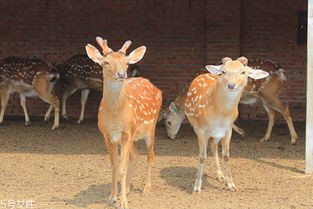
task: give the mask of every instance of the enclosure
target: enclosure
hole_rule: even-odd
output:
[[[184,125],[175,140],[168,140],[164,125],[159,124],[156,132],[155,159],[152,175],[152,192],[147,196],[142,195],[147,167],[145,146],[143,142],[138,143],[140,154],[136,167],[131,189],[128,197],[130,208],[191,208],[220,208],[231,209],[246,208],[313,209],[313,177],[304,174],[305,164],[305,127],[307,50],[306,38],[307,0],[217,0],[135,0],[131,1],[115,0],[96,1],[92,0],[2,0],[0,4],[0,59],[9,56],[37,57],[57,65],[74,55],[86,53],[84,46],[88,43],[95,45],[95,37],[100,35],[108,40],[110,46],[115,50],[119,49],[126,40],[134,42],[129,51],[141,45],[147,46],[147,52],[144,57],[138,64],[141,75],[149,80],[163,91],[163,108],[176,96],[182,85],[188,85],[196,72],[207,64],[217,64],[224,56],[235,58],[242,56],[277,62],[284,68],[287,78],[281,90],[280,99],[289,106],[299,138],[297,145],[291,147],[288,129],[281,116],[277,115],[270,142],[260,143],[259,139],[263,136],[267,126],[267,114],[260,102],[253,106],[239,105],[239,118],[236,123],[248,133],[245,139],[234,133],[231,144],[230,164],[238,191],[232,193],[226,189],[225,185],[216,181],[214,162],[210,151],[202,191],[199,195],[191,195],[198,164],[198,148],[193,130],[188,124]],[[60,130],[50,130],[51,123],[43,123],[43,115],[49,106],[36,97],[26,100],[32,125],[25,127],[18,94],[13,94],[7,107],[4,124],[0,128],[0,153],[2,164],[0,170],[0,208],[18,207],[17,201],[21,201],[20,208],[58,209],[77,208],[118,208],[106,205],[111,187],[111,169],[109,157],[101,135],[98,129],[96,116],[101,98],[101,92],[91,92],[86,109],[87,121],[79,125],[75,123],[74,118],[78,118],[80,107],[80,96],[77,92],[68,102],[69,121],[62,119]],[[62,84],[58,83],[54,91],[61,98]]]

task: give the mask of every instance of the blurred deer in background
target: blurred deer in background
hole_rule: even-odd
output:
[[[262,101],[264,107],[268,114],[269,119],[268,126],[266,133],[262,138],[261,142],[268,141],[271,135],[273,124],[274,126],[274,118],[277,111],[282,114],[288,125],[289,130],[291,137],[291,144],[295,144],[298,137],[294,128],[291,116],[289,110],[288,106],[283,103],[278,97],[284,81],[286,77],[283,70],[280,65],[270,61],[264,61],[257,59],[250,59],[248,65],[252,68],[260,68],[266,71],[270,74],[267,78],[256,80],[248,78],[248,83],[245,89],[242,97],[240,101],[241,104],[255,104],[258,98]],[[164,119],[165,125],[167,129],[168,137],[174,139],[179,131],[180,126],[182,122],[185,118],[184,107],[184,102],[187,95],[187,86],[181,90],[178,95],[175,99],[165,111],[164,115]],[[244,136],[245,132],[237,126],[233,125],[233,130],[240,134]],[[196,74],[208,73],[208,71],[202,70]]]
[[[85,109],[86,104],[90,90],[101,91],[102,93],[103,83],[102,67],[98,64],[92,61],[88,56],[84,54],[75,55],[70,58],[63,63],[57,66],[59,70],[60,74],[60,80],[65,87],[62,98],[62,116],[67,119],[68,119],[66,108],[67,101],[68,97],[77,91],[81,89],[81,107],[80,116],[77,123],[81,123],[84,119],[84,115]],[[128,77],[136,77],[140,76],[139,70],[138,66],[134,65],[129,65],[128,73]]]
[[[98,126],[103,135],[110,156],[112,167],[112,191],[109,200],[109,204],[114,204],[117,199],[118,190],[117,185],[119,171],[121,178],[121,208],[128,208],[128,204],[126,195],[129,190],[130,182],[136,157],[135,144],[133,143],[139,139],[145,139],[146,145],[148,149],[148,165],[147,182],[144,189],[144,194],[149,192],[151,187],[151,175],[152,163],[154,156],[154,150],[155,130],[158,116],[162,101],[162,92],[152,84],[149,80],[142,78],[131,78],[127,79],[127,69],[129,64],[134,64],[141,60],[145,53],[147,47],[143,46],[138,48],[133,51],[127,56],[126,51],[132,42],[126,41],[122,48],[116,52],[109,48],[106,41],[99,37],[95,38],[103,50],[103,55],[94,47],[89,44],[86,47],[87,54],[92,60],[102,66],[103,70],[103,95],[99,109],[98,116]],[[121,145],[121,155],[119,169],[118,168],[118,145]]]
[[[222,60],[223,65],[215,66],[210,65],[206,66],[207,70],[211,73],[202,74],[196,77],[192,82],[189,88],[185,102],[185,113],[197,136],[199,148],[200,163],[198,172],[193,191],[195,195],[201,191],[202,181],[202,177],[204,173],[204,163],[207,156],[207,146],[209,142],[215,160],[217,175],[217,179],[226,183],[227,188],[232,191],[236,190],[231,173],[229,165],[229,151],[232,132],[232,126],[238,115],[238,107],[239,101],[243,93],[248,81],[248,77],[255,79],[261,79],[269,75],[266,71],[260,70],[255,70],[247,66],[248,61],[245,57],[241,57],[234,61],[230,58],[226,57]],[[220,167],[218,152],[218,144],[221,140],[222,154],[224,160],[225,172],[225,178]]]
[[[57,71],[51,64],[39,59],[32,59],[19,57],[15,57],[11,56],[3,59],[0,62],[0,93],[1,101],[0,124],[3,122],[4,114],[9,99],[9,95],[14,92],[19,93],[21,105],[23,109],[25,117],[25,125],[29,125],[30,122],[26,106],[26,97],[38,96],[44,101],[50,104],[50,107],[45,115],[45,122],[49,117],[53,107],[55,111],[55,118],[53,128],[51,129],[55,129],[59,127],[59,99],[53,94],[51,92],[56,81],[59,77]]]

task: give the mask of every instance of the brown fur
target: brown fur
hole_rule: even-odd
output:
[[[38,95],[41,99],[50,104],[50,107],[45,116],[45,121],[49,116],[53,107],[55,111],[55,118],[54,122],[53,129],[57,128],[59,125],[59,101],[57,97],[51,93],[54,83],[58,79],[59,75],[54,67],[50,64],[39,59],[34,58],[32,59],[28,58],[16,57],[8,57],[1,60],[0,65],[0,72],[1,78],[0,80],[1,104],[0,123],[2,123],[5,109],[9,98],[10,93],[14,92],[18,92],[20,94],[21,102],[25,116],[25,124],[28,125],[29,123],[29,119],[26,107],[26,97]]]
[[[102,91],[103,85],[103,80],[102,67],[98,64],[94,62],[85,54],[78,54],[80,55],[75,55],[70,58],[63,63],[57,66],[60,72],[60,80],[65,87],[62,98],[62,113],[63,117],[68,119],[66,108],[66,102],[69,96],[78,90],[82,89],[81,96],[81,111],[79,119],[77,122],[81,123],[84,119],[85,106],[87,101],[90,90]],[[135,77],[139,76],[139,69],[137,65],[130,65],[128,71],[128,77]]]
[[[154,157],[154,151],[155,129],[162,100],[162,96],[161,91],[152,84],[149,80],[142,78],[131,78],[125,79],[124,75],[127,71],[127,65],[138,62],[144,55],[146,47],[140,47],[134,50],[130,55],[126,56],[126,51],[130,44],[128,40],[119,52],[113,52],[107,45],[108,42],[97,36],[97,43],[102,47],[103,55],[94,47],[88,44],[86,48],[89,57],[94,61],[102,65],[103,69],[103,97],[99,108],[98,117],[98,126],[103,135],[110,156],[112,168],[112,189],[109,204],[114,204],[117,200],[117,196],[118,190],[117,186],[118,178],[118,173],[120,173],[121,179],[121,208],[128,208],[128,203],[126,195],[128,192],[134,164],[135,164],[136,155],[134,142],[139,139],[145,139],[148,150],[148,163],[147,182],[144,189],[144,193],[149,193],[151,186],[151,174],[152,164]],[[121,145],[121,158],[118,171],[118,145]]]

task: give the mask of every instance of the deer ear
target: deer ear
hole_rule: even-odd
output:
[[[129,64],[134,64],[140,61],[143,57],[146,51],[146,47],[145,46],[141,46],[130,53],[127,58],[129,62]]]
[[[103,57],[100,53],[98,49],[97,49],[93,46],[89,44],[88,43],[85,47],[88,57],[94,61],[95,62],[101,65],[103,61]]]
[[[255,80],[264,78],[270,75],[269,74],[269,73],[263,70],[259,69],[251,69],[249,66],[248,69],[249,67],[248,73],[248,77],[255,79]]]
[[[174,113],[177,113],[178,111],[178,109],[174,102],[171,102],[170,107],[169,105],[169,110]]]
[[[211,74],[215,75],[219,75],[223,73],[223,72],[222,66],[224,65],[206,65],[205,68],[206,66],[206,70],[210,72]]]
[[[248,64],[248,59],[247,58],[242,56],[243,57],[239,57],[237,60],[241,62],[244,66],[247,66]]]

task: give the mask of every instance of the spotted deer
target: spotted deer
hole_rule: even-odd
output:
[[[150,179],[151,175],[152,163],[154,156],[154,145],[156,124],[162,101],[162,96],[161,91],[152,84],[149,80],[142,78],[127,78],[127,68],[129,64],[134,64],[141,60],[145,53],[146,47],[142,46],[134,50],[127,57],[126,51],[132,42],[126,41],[122,48],[116,52],[109,48],[106,41],[99,37],[95,39],[102,49],[103,55],[93,46],[89,44],[86,47],[87,54],[92,60],[102,66],[103,70],[103,95],[99,109],[98,116],[98,126],[103,135],[110,156],[112,167],[112,189],[108,204],[114,204],[117,199],[118,190],[117,186],[118,178],[118,173],[120,173],[121,181],[121,208],[128,208],[128,204],[126,194],[128,193],[136,155],[134,142],[140,139],[145,139],[146,145],[148,149],[148,166],[147,181],[143,191],[145,194],[149,192],[151,187],[151,183]],[[118,168],[118,145],[121,145],[121,155],[119,169]]]
[[[291,144],[295,144],[298,137],[294,128],[291,116],[289,110],[288,106],[283,103],[279,98],[279,93],[283,85],[284,80],[287,80],[283,70],[280,65],[271,61],[265,61],[257,59],[250,59],[248,65],[252,68],[260,68],[268,72],[270,75],[266,78],[255,80],[248,77],[248,83],[245,89],[242,97],[239,103],[244,104],[252,104],[256,103],[257,99],[261,100],[268,114],[269,120],[268,127],[266,133],[261,140],[263,142],[268,141],[271,135],[272,129],[274,122],[275,113],[278,112],[282,114],[287,123],[291,137]],[[188,88],[182,88],[178,95],[165,111],[163,115],[165,124],[167,131],[168,137],[174,139],[178,132],[182,122],[185,118],[184,107],[184,103],[187,93]],[[233,130],[241,135],[245,136],[245,132],[237,126],[233,125]],[[197,74],[209,73],[205,70],[200,70]]]
[[[164,122],[167,132],[168,138],[173,139],[175,139],[178,132],[180,128],[182,123],[184,123],[186,116],[184,111],[185,109],[185,101],[187,94],[189,86],[187,85],[186,85],[182,87],[177,96],[163,112],[163,116]],[[233,127],[234,131],[243,136],[245,136],[245,132],[234,124],[233,124],[232,128]],[[208,73],[208,71],[206,70],[202,69],[195,75],[199,75],[204,73]]]
[[[78,123],[84,122],[84,115],[86,103],[91,89],[93,90],[102,92],[103,82],[102,67],[98,64],[92,61],[87,55],[83,54],[79,54],[73,56],[67,60],[63,63],[57,66],[60,73],[60,81],[64,86],[64,90],[62,98],[62,116],[67,119],[68,119],[66,108],[67,100],[69,96],[70,96],[78,90],[81,90],[81,107],[80,116],[77,122]],[[139,69],[137,65],[129,65],[128,73],[128,77],[136,77],[140,76]]]
[[[192,82],[189,88],[185,102],[185,113],[197,136],[199,151],[200,163],[193,191],[197,195],[201,190],[202,182],[202,178],[204,171],[204,163],[207,156],[207,146],[209,142],[215,161],[217,173],[217,179],[220,181],[225,181],[227,188],[232,191],[236,190],[231,173],[229,165],[229,151],[232,132],[232,126],[238,115],[238,107],[239,101],[243,93],[248,81],[248,77],[255,79],[261,79],[269,75],[267,72],[259,69],[253,69],[247,66],[248,61],[246,57],[241,57],[236,60],[230,58],[226,57],[222,59],[222,65],[218,66],[207,65],[206,68],[210,73],[202,74],[196,77]],[[225,169],[225,178],[220,167],[218,153],[218,143],[221,142]]]
[[[47,120],[53,107],[55,112],[54,123],[51,129],[55,129],[59,127],[59,100],[51,91],[56,81],[59,77],[57,70],[51,64],[44,61],[40,59],[34,58],[28,58],[16,57],[12,56],[2,59],[0,62],[0,93],[1,101],[0,124],[3,122],[4,114],[9,98],[10,94],[14,92],[19,93],[21,105],[23,109],[25,117],[25,125],[29,125],[30,121],[27,111],[26,104],[26,97],[31,97],[38,96],[44,101],[51,105],[45,115],[45,121]]]

